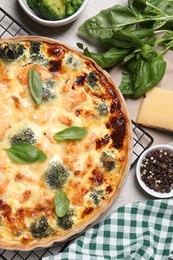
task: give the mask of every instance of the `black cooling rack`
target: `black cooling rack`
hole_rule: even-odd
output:
[[[58,253],[63,251],[67,245],[67,243],[61,244],[57,244],[55,243],[52,247],[44,249],[28,251],[27,252],[6,250],[0,249],[0,259],[7,260],[41,260],[43,257],[57,255]],[[5,38],[13,36],[32,35],[32,33],[25,28],[21,24],[5,11],[1,8],[0,9],[0,38]],[[143,128],[139,126],[133,121],[132,120],[133,138],[133,154],[131,168],[136,164],[138,159],[143,152],[148,148],[150,147],[153,142],[153,139],[151,135],[146,132]]]

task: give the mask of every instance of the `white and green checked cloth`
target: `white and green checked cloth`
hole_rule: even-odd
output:
[[[63,253],[60,253],[56,256],[51,256],[44,259],[55,260],[61,259],[66,260],[111,260],[123,259],[130,260],[173,260],[173,199],[162,199],[160,200],[151,200],[143,202],[131,203],[119,208],[103,221],[96,225],[74,240]]]

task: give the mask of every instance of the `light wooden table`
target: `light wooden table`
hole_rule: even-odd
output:
[[[88,18],[97,14],[100,10],[105,9],[112,6],[116,4],[125,4],[128,2],[124,0],[99,0],[99,4],[97,0],[89,0],[88,4],[86,8],[78,19],[71,24],[60,28],[51,28],[42,26],[36,23],[29,18],[23,11],[19,5],[17,0],[0,0],[0,6],[8,13],[18,21],[25,27],[34,34],[53,38],[59,41],[69,45],[73,48],[77,50],[76,42],[83,42],[85,46],[89,47],[90,51],[94,47],[77,36],[77,31],[78,27]],[[114,209],[127,203],[145,200],[153,198],[144,192],[143,192],[139,186],[136,179],[135,172],[135,166],[129,173],[124,186],[119,196],[113,206],[113,210]],[[164,143],[168,143],[172,141],[172,134],[163,132],[157,130],[145,129],[149,134],[153,136],[154,140],[154,144]],[[130,117],[135,121],[141,99],[133,100],[127,99],[126,101],[127,107],[129,111]],[[162,81],[159,85],[164,88],[171,88],[172,80],[172,74],[171,67],[168,67],[167,73]],[[121,77],[121,73],[118,68],[114,68],[109,71],[110,74],[117,85],[120,81]],[[168,64],[172,57],[167,54],[164,58],[168,59]]]

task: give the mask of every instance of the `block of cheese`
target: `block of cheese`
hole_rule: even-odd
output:
[[[159,88],[158,87],[154,87],[154,88],[147,92],[146,96],[141,103],[138,113],[136,121],[136,123],[141,124],[141,125],[153,128],[157,128],[170,131],[173,131],[173,91]]]

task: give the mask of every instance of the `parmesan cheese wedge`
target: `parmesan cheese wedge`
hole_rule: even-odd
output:
[[[141,103],[138,113],[136,121],[136,123],[141,124],[141,125],[153,128],[158,128],[164,130],[173,131],[173,91],[159,88],[158,87],[154,87],[154,88],[147,92],[146,96]]]

